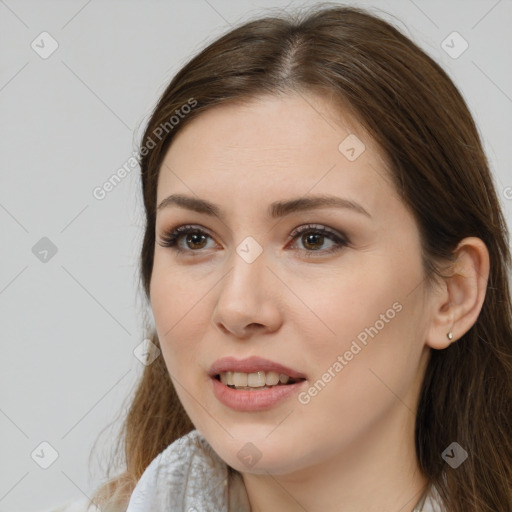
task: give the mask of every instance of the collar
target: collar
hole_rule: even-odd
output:
[[[196,429],[173,442],[153,460],[143,473],[132,494],[126,512],[199,512],[250,512],[249,502],[242,479],[239,473],[229,469],[227,465],[213,450],[207,441]]]

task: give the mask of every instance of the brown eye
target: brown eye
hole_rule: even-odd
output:
[[[204,247],[204,244],[206,236],[204,234],[196,233],[191,233],[186,236],[185,241],[185,242],[189,248],[196,249],[200,249]]]
[[[308,234],[302,235],[302,240],[304,245],[307,249],[316,250],[320,249],[324,242],[324,235],[316,233]]]
[[[308,225],[297,229],[291,234],[292,241],[299,239],[304,248],[305,249],[299,249],[306,257],[313,256],[317,253],[324,255],[333,253],[341,249],[349,244],[348,238],[345,235],[339,234],[323,226],[312,225]],[[331,241],[331,246],[327,248],[321,248],[327,241]]]
[[[207,239],[212,237],[204,231],[196,227],[185,225],[186,226],[181,226],[162,236],[159,245],[171,248],[178,253],[187,252],[198,252],[205,248]],[[184,249],[180,242],[184,239],[185,247]]]

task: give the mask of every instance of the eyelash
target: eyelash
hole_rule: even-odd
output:
[[[326,255],[334,253],[349,245],[349,239],[344,235],[340,236],[335,232],[321,226],[309,224],[296,229],[290,235],[290,240],[292,241],[297,239],[305,233],[319,234],[327,237],[336,244],[332,248],[325,250],[315,250],[299,249],[307,257],[314,257],[314,254],[319,253]],[[202,249],[194,250],[183,250],[178,247],[178,242],[181,237],[188,234],[196,234],[205,235],[212,238],[208,233],[198,228],[191,225],[183,225],[171,230],[162,236],[159,245],[173,249],[177,254],[186,253],[202,252]]]

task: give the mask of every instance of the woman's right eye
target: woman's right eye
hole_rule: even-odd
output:
[[[203,230],[193,226],[184,225],[186,226],[181,226],[164,234],[161,238],[159,245],[171,248],[178,253],[189,252],[198,252],[198,250],[204,248],[204,243],[207,238],[211,238],[211,236]],[[180,242],[183,237],[189,249],[184,249],[180,246]],[[200,247],[195,247],[195,250],[190,248],[195,245]]]

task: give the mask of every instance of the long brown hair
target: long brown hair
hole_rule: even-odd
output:
[[[141,283],[148,302],[154,252],[157,181],[162,161],[175,135],[193,119],[216,104],[250,99],[259,95],[319,90],[346,105],[377,142],[389,161],[394,184],[415,218],[422,238],[425,275],[430,281],[440,274],[440,263],[450,261],[457,245],[464,237],[475,236],[484,241],[490,253],[490,274],[483,307],[475,325],[460,339],[443,350],[432,350],[422,387],[416,421],[416,452],[421,470],[438,491],[448,512],[510,512],[512,508],[512,409],[512,310],[509,286],[510,258],[507,229],[476,126],[463,98],[444,70],[413,42],[388,23],[365,10],[324,3],[302,13],[274,15],[247,22],[219,38],[194,57],[176,74],[157,104],[143,136],[140,154],[142,190],[146,219],[140,262]],[[153,458],[175,440],[194,428],[179,400],[161,356],[145,368],[119,436],[124,448],[126,471],[108,482],[97,492],[95,499],[104,498],[112,491],[126,502],[133,487]],[[440,455],[454,440],[468,452],[468,459],[456,469],[449,468]],[[159,347],[155,330],[147,335]]]

